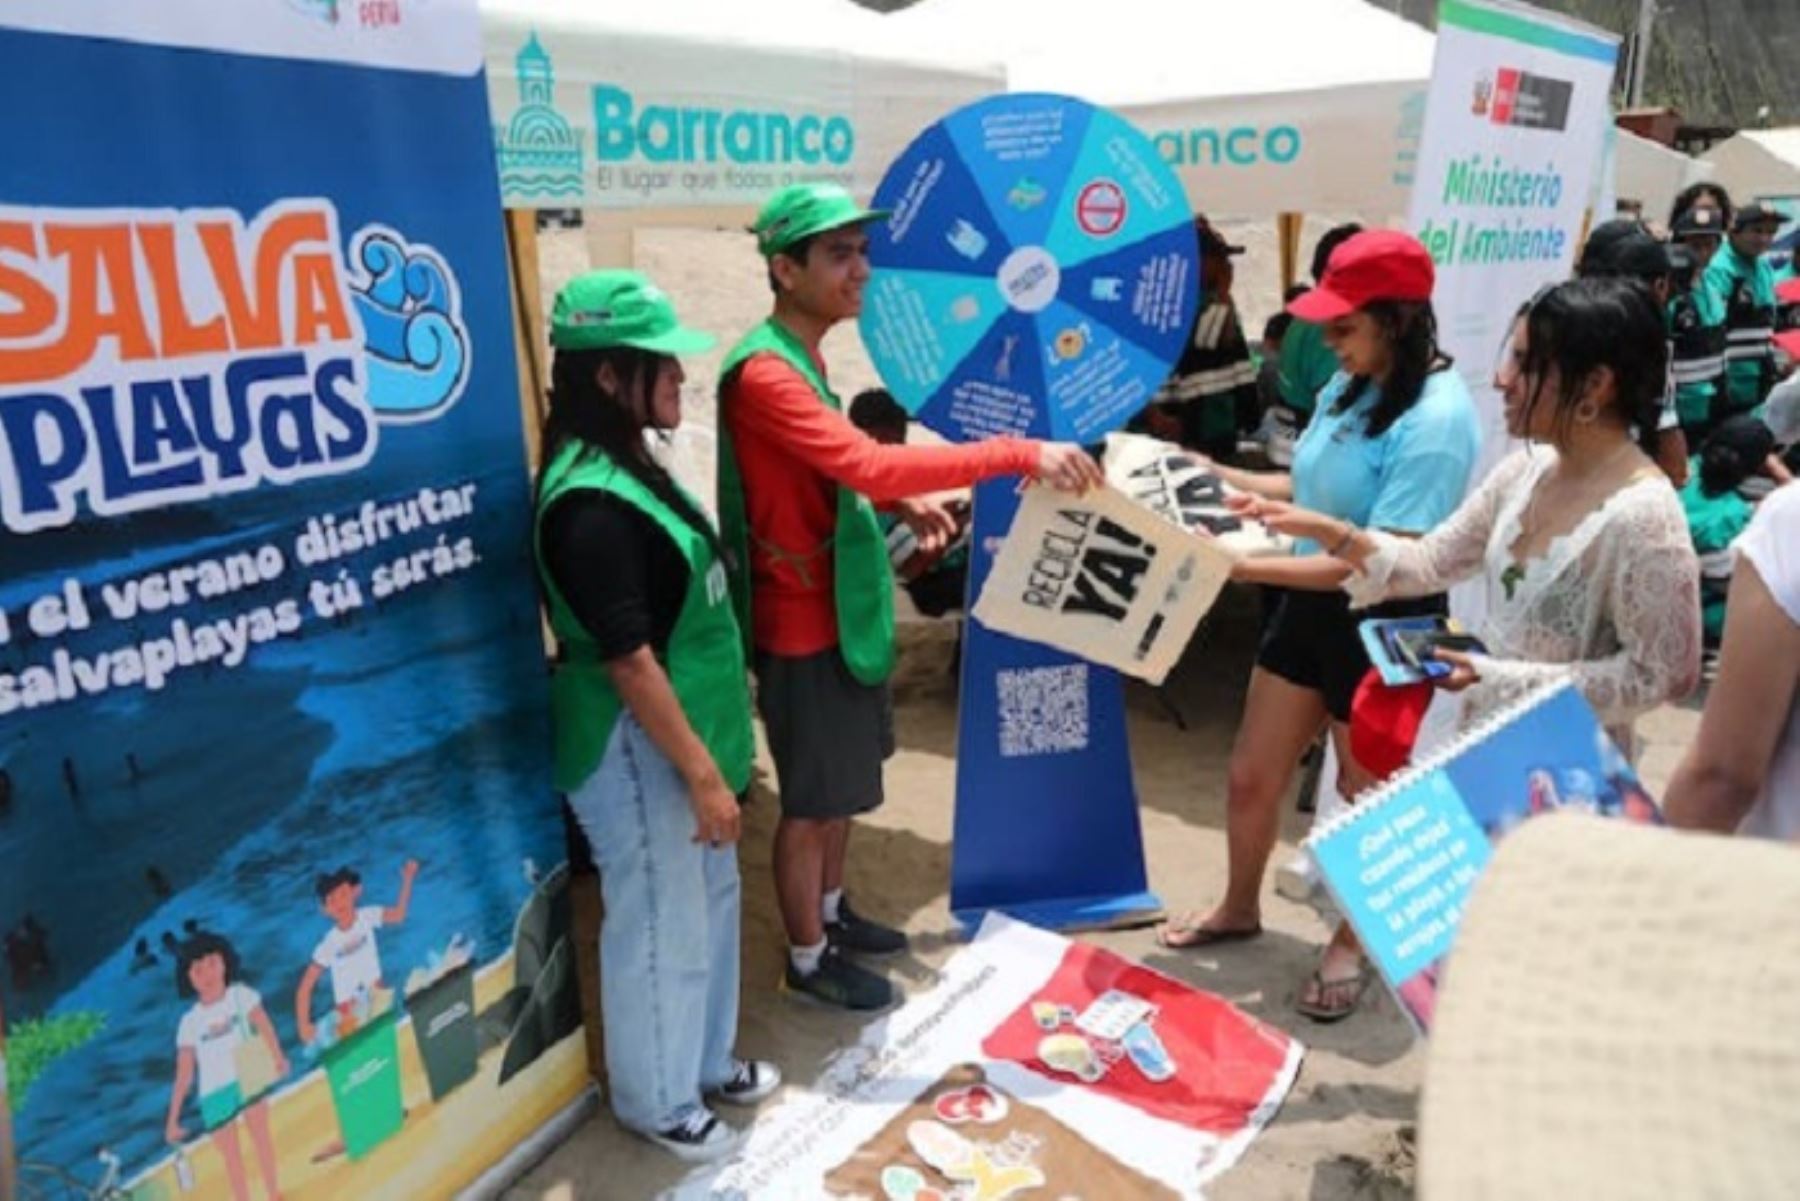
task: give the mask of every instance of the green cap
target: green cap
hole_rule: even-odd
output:
[[[893,210],[862,208],[845,188],[835,183],[794,184],[777,192],[763,207],[750,231],[757,236],[759,250],[766,258],[785,250],[801,239],[845,226],[885,219]]]
[[[568,282],[556,296],[550,321],[550,345],[556,349],[599,350],[625,347],[663,354],[676,355],[706,351],[717,343],[712,335],[682,326],[668,296],[637,271],[605,270],[585,273]]]

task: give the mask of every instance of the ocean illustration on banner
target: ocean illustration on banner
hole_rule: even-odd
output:
[[[34,101],[36,136],[14,129],[20,180],[0,219],[26,235],[7,284],[44,301],[0,333],[0,793],[0,1008],[22,1197],[87,1196],[107,1174],[135,1199],[443,1195],[471,1181],[586,1088],[561,816],[549,777],[546,673],[527,533],[531,510],[483,79],[0,29],[0,75]],[[190,116],[166,128],[142,108],[145,93]],[[379,136],[351,137],[374,104],[385,113]]]

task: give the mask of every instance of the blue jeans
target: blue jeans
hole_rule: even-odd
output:
[[[702,1103],[702,1091],[726,1083],[732,1073],[739,1000],[741,893],[736,846],[712,847],[693,841],[695,822],[686,784],[632,716],[625,712],[618,721],[598,769],[568,798],[590,844],[600,875],[605,912],[600,938],[601,998],[612,1109],[622,1126],[647,1133],[667,1129],[685,1109]]]

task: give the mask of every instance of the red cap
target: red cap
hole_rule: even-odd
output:
[[[1385,778],[1404,768],[1409,762],[1435,690],[1431,683],[1396,686],[1385,685],[1376,669],[1370,669],[1359,684],[1352,701],[1349,733],[1351,754],[1362,767],[1379,778]]]
[[[1350,237],[1332,253],[1322,282],[1287,305],[1287,311],[1296,318],[1317,324],[1342,317],[1381,300],[1419,302],[1430,300],[1435,280],[1435,268],[1429,253],[1417,239],[1400,231],[1368,230]]]
[[[1782,281],[1777,285],[1775,291],[1777,300],[1784,304],[1791,304],[1800,303],[1800,276]]]
[[[1774,345],[1786,354],[1790,359],[1800,362],[1800,329],[1776,333],[1773,337]]]

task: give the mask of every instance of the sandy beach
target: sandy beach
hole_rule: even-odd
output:
[[[1264,908],[1264,938],[1206,952],[1174,953],[1158,947],[1148,928],[1082,936],[1223,997],[1298,1036],[1309,1048],[1299,1079],[1274,1123],[1208,1194],[1218,1201],[1384,1201],[1411,1196],[1411,1139],[1424,1052],[1390,998],[1373,990],[1360,1012],[1336,1026],[1318,1026],[1295,1014],[1291,1005],[1328,931],[1313,910],[1276,896],[1271,872]],[[1171,911],[1210,904],[1219,895],[1225,868],[1225,770],[1257,634],[1258,599],[1247,589],[1231,588],[1202,628],[1160,696],[1140,684],[1128,686],[1129,726],[1152,887]],[[955,769],[956,693],[950,669],[955,627],[921,622],[902,626],[902,661],[896,684],[898,753],[888,766],[888,803],[858,826],[849,862],[850,888],[862,910],[908,929],[914,951],[891,968],[894,979],[910,993],[927,988],[956,945],[947,900]],[[741,1051],[780,1063],[792,1088],[805,1088],[833,1052],[856,1040],[858,1019],[792,1003],[776,992],[783,942],[770,879],[770,848],[776,813],[772,770],[764,753],[740,851],[745,887],[744,988]],[[769,297],[747,236],[735,232],[654,230],[637,235],[637,265],[671,293],[686,320],[732,338],[765,314]],[[506,1195],[512,1201],[620,1201],[653,1196],[682,1175],[669,1156],[623,1133],[603,1111]],[[1697,722],[1697,703],[1644,718],[1640,770],[1653,793],[1659,793]],[[1248,319],[1273,311],[1276,286],[1271,229],[1227,227],[1226,235],[1251,247],[1239,268]],[[852,329],[839,329],[828,343],[834,384],[845,397],[876,381]],[[582,234],[546,233],[541,250],[546,296],[587,263]],[[714,356],[690,363],[688,420],[701,431],[711,425]],[[710,439],[702,431],[682,438],[683,468],[710,495]],[[1309,820],[1289,803],[1277,864],[1292,856]],[[1304,251],[1329,222],[1308,222]]]

